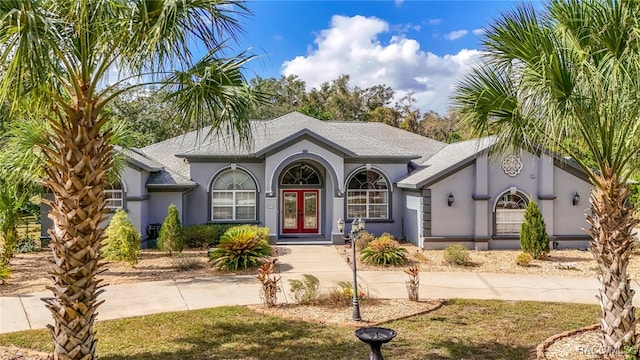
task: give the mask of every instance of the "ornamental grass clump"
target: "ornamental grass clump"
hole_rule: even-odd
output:
[[[407,249],[400,247],[400,244],[389,235],[383,235],[370,243],[369,246],[361,251],[361,259],[368,263],[376,265],[401,265],[405,263],[407,259]]]
[[[123,210],[119,208],[116,212],[105,231],[105,238],[103,242],[102,252],[104,257],[109,260],[115,260],[127,262],[131,266],[136,265],[140,257],[141,235],[135,228],[129,219],[127,213]]]
[[[452,265],[463,266],[468,266],[470,263],[470,259],[469,250],[461,244],[454,244],[449,246],[444,249],[444,258],[446,262]]]
[[[293,279],[288,280],[290,285],[290,289],[294,296],[295,301],[299,304],[313,304],[318,302],[320,295],[320,284],[318,278],[310,274],[303,274],[303,280]]]
[[[266,258],[271,255],[271,248],[268,243],[259,237],[256,230],[249,227],[236,227],[229,230],[223,234],[217,247],[210,251],[209,256],[212,265],[222,269],[235,270],[255,267],[263,263]]]

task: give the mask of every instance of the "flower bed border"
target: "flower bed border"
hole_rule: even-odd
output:
[[[552,336],[548,338],[541,343],[536,347],[537,360],[547,360],[546,354],[546,350],[557,341],[580,333],[596,330],[600,328],[600,324],[593,324],[580,328],[566,331]]]

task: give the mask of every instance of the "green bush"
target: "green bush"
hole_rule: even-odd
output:
[[[516,257],[516,261],[517,265],[524,267],[528,267],[533,259],[532,255],[528,253],[524,252],[520,252]]]
[[[127,213],[123,210],[119,208],[116,212],[105,231],[105,238],[103,241],[102,253],[106,259],[124,261],[133,266],[138,262],[140,254],[141,235],[134,227],[128,217]]]
[[[303,280],[292,279],[288,280],[291,287],[291,291],[294,295],[295,301],[300,304],[312,304],[317,302],[320,295],[320,287],[318,278],[312,275],[308,274],[303,274]]]
[[[524,215],[524,221],[521,226],[520,231],[520,243],[522,251],[529,254],[536,259],[542,259],[550,251],[549,240],[546,230],[546,227],[537,203],[533,201],[530,201]]]
[[[370,243],[376,239],[376,237],[372,234],[368,232],[364,231],[364,232],[360,233],[355,242],[357,251],[360,251],[368,247]]]
[[[400,247],[400,244],[387,234],[380,237],[370,243],[369,246],[361,251],[361,259],[366,262],[377,265],[402,265],[407,259],[407,249]]]
[[[233,225],[225,224],[202,224],[198,225],[185,226],[183,229],[184,243],[187,248],[197,248],[204,249],[215,246],[219,243],[221,236]]]
[[[320,297],[319,304],[326,306],[332,306],[336,307],[351,306],[353,299],[353,284],[349,282],[343,281],[338,282],[338,287],[331,290],[325,295]],[[370,301],[373,298],[370,295],[364,292],[359,285],[358,298],[360,302]]]
[[[212,264],[217,267],[234,271],[246,268],[255,267],[262,263],[265,258],[271,255],[271,248],[268,243],[260,238],[257,230],[250,227],[237,227],[229,229],[221,238],[220,242],[216,248],[209,252],[209,257]]]
[[[184,245],[184,241],[183,230],[176,205],[171,204],[169,207],[167,216],[162,224],[157,241],[157,246],[159,250],[171,253],[175,252],[182,252]]]
[[[16,253],[24,253],[37,252],[42,250],[40,240],[35,238],[35,237],[30,235],[26,235],[18,240],[16,247]]]
[[[467,248],[460,244],[454,244],[449,246],[444,249],[444,258],[446,262],[452,265],[465,266],[469,265],[469,256],[470,258],[469,252]]]

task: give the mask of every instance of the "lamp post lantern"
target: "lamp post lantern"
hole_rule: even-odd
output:
[[[362,319],[360,315],[358,293],[357,276],[356,257],[356,248],[355,243],[361,232],[365,231],[365,221],[362,219],[354,219],[351,225],[352,225],[348,235],[344,233],[345,227],[345,222],[341,217],[337,223],[340,232],[343,239],[350,241],[353,254],[352,262],[353,278],[353,309],[352,320],[357,321],[361,321]]]

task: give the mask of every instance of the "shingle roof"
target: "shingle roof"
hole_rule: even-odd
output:
[[[423,158],[445,146],[445,144],[380,123],[323,121],[295,112],[269,121],[252,121],[252,128],[253,138],[250,147],[243,147],[236,143],[228,136],[215,135],[205,139],[197,146],[174,153],[180,156],[188,157],[195,156],[254,156],[258,154],[263,154],[264,150],[287,139],[294,140],[289,137],[305,130],[307,134],[311,134],[331,147],[332,145],[342,152],[347,151],[355,157],[398,158]],[[189,139],[195,139],[191,133],[186,135]],[[164,146],[160,143],[155,145]]]
[[[479,153],[492,146],[495,142],[495,138],[491,137],[476,139],[450,144],[446,146],[434,155],[424,161],[419,168],[410,175],[398,182],[398,188],[417,189],[422,187],[437,180],[443,176],[465,165],[474,159]]]

